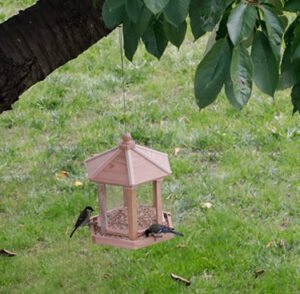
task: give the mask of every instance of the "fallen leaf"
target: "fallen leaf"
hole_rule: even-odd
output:
[[[84,248],[80,251],[81,256],[82,255],[88,256],[88,249]]]
[[[179,120],[179,122],[183,122],[184,123],[188,121],[190,121],[185,117],[180,117]]]
[[[172,273],[171,272],[171,277],[173,280],[182,282],[186,284],[186,286],[189,286],[191,283],[192,282],[184,278],[179,276]]]
[[[9,251],[5,249],[1,249],[0,251],[0,255],[5,256],[11,257],[16,256],[16,253]]]
[[[258,269],[254,271],[254,277],[256,278],[264,273],[266,271],[263,269]]]
[[[74,182],[74,186],[79,187],[77,186],[82,186],[83,184],[81,181],[77,180]]]
[[[57,181],[58,180],[60,180],[64,178],[69,176],[68,172],[63,170],[61,171],[56,174]]]
[[[289,222],[290,221],[286,220],[284,221],[279,225],[279,229],[282,231],[285,231],[287,228],[289,224]]]
[[[161,120],[160,122],[160,126],[163,127],[164,125],[168,123],[168,121],[166,120]]]
[[[186,246],[187,245],[183,244],[180,243],[176,245],[176,248],[185,248]]]
[[[212,203],[208,202],[205,202],[201,204],[201,208],[205,209],[209,209],[213,206]]]
[[[267,243],[265,247],[268,248],[274,247],[273,246],[277,243],[273,240],[271,240],[271,241]]]
[[[279,246],[284,249],[288,248],[287,247],[287,242],[283,239],[282,238],[279,242]]]
[[[113,276],[112,273],[105,273],[102,278],[102,280],[108,280],[112,279]]]
[[[174,150],[174,156],[176,156],[181,150],[181,148],[176,147]]]
[[[205,271],[202,275],[202,277],[204,280],[208,280],[214,277],[212,276],[214,275],[209,274]]]

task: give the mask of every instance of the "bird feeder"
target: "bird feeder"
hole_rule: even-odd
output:
[[[162,179],[171,174],[168,155],[137,144],[133,141],[130,134],[127,133],[122,136],[122,142],[116,147],[103,153],[94,156],[86,161],[86,166],[89,179],[98,184],[99,210],[99,215],[93,216],[90,221],[90,229],[93,242],[99,244],[107,244],[115,246],[133,249],[136,249],[173,238],[173,234],[167,234],[159,238],[145,237],[143,232],[153,223],[158,223],[172,227],[171,214],[163,210],[161,190]],[[107,185],[115,185],[123,188],[123,206],[111,210],[107,210],[106,203],[107,198],[106,189]],[[137,200],[137,186],[148,182],[152,182],[153,192],[153,205],[147,206],[138,205]],[[115,223],[114,218],[121,219],[121,223]],[[149,216],[145,221],[145,215]]]

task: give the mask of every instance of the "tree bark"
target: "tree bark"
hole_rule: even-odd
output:
[[[75,58],[93,44],[111,32],[110,30],[105,27],[102,17],[102,8],[104,0],[98,0],[97,6],[94,6],[92,0],[40,0],[34,5],[14,16],[0,25],[0,113],[11,108],[13,103],[18,100],[20,95],[26,90],[36,83],[42,80],[58,67]]]

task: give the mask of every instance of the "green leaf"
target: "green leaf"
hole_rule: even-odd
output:
[[[292,105],[294,106],[293,110],[293,114],[297,112],[297,110],[300,114],[300,82],[296,84],[292,89],[291,97],[292,99]]]
[[[150,10],[153,14],[157,14],[163,11],[163,10],[166,6],[170,0],[144,0],[144,2],[146,5]]]
[[[191,20],[191,26],[193,34],[196,40],[206,32],[212,31],[219,21],[225,8],[226,4],[223,0],[203,1],[195,0],[191,0],[189,11],[189,15]]]
[[[160,19],[156,21],[154,25],[148,28],[144,34],[143,33],[142,39],[148,52],[158,58],[160,58],[162,55],[168,43],[168,40],[165,34],[163,27],[162,20]]]
[[[198,2],[197,4],[196,0],[191,0],[191,3],[189,11],[190,20],[190,24],[193,35],[195,39],[196,40],[206,33],[206,31],[204,30],[202,25],[200,21],[199,20],[200,18],[198,10],[193,7],[194,4],[198,9]]]
[[[230,38],[233,44],[236,45],[245,40],[249,37],[255,27],[257,15],[257,9],[253,6],[242,3],[240,3],[231,12],[227,23],[227,27]]]
[[[283,13],[283,5],[281,0],[264,0],[260,2],[263,4],[264,4],[268,5],[273,8],[275,9],[276,13],[281,14]]]
[[[141,12],[141,10],[143,6],[143,2],[140,0],[126,0],[126,1],[125,5],[127,14],[131,20],[135,23],[137,23],[138,20]]]
[[[286,1],[284,8],[284,10],[294,12],[300,11],[300,1],[298,0],[288,0],[290,1]]]
[[[150,24],[153,17],[153,15],[151,11],[147,8],[144,4],[141,10],[137,24],[137,30],[140,36],[142,36],[144,32],[145,32],[147,28]]]
[[[179,48],[183,41],[186,33],[187,28],[187,24],[186,21],[182,22],[178,27],[175,27],[168,22],[166,21],[164,21],[164,30],[169,41],[178,48]]]
[[[102,1],[100,4],[100,0],[92,0],[93,7],[96,8],[101,6],[99,5],[103,5]]]
[[[288,17],[284,15],[280,15],[279,18],[283,26],[284,30],[285,30],[289,23],[289,21]]]
[[[223,0],[223,4],[224,8],[225,9],[231,5],[234,1],[235,0]]]
[[[218,26],[216,26],[212,32],[210,34],[208,39],[206,43],[205,51],[204,52],[204,56],[208,53],[216,42],[217,41],[217,34]],[[219,39],[223,39],[227,37],[225,36],[222,38],[218,38]]]
[[[126,15],[126,14],[124,6],[121,6],[117,8],[113,9],[108,6],[107,2],[105,2],[103,6],[102,13],[103,19],[106,26],[108,28],[112,29],[119,25],[121,23],[122,23]]]
[[[292,43],[294,36],[294,31],[297,26],[300,25],[300,18],[298,15],[295,20],[290,24],[284,35],[284,39],[286,46],[290,45]]]
[[[252,47],[252,45],[254,38],[255,32],[253,31],[248,38],[249,39],[247,39],[241,43],[247,48],[249,48],[251,45]]]
[[[123,24],[123,35],[124,43],[125,55],[131,62],[136,51],[138,46],[138,42],[140,37],[138,33],[136,31],[136,26],[133,22],[128,19],[126,19]]]
[[[219,39],[224,38],[228,35],[227,24],[230,13],[232,9],[230,8],[232,7],[228,7],[223,14],[218,26],[216,26],[214,30],[216,30],[216,40]]]
[[[226,97],[232,106],[237,109],[240,110],[242,109],[242,107],[238,101],[234,94],[233,88],[233,84],[230,75],[228,75],[225,81],[225,93]]]
[[[285,89],[294,86],[300,79],[300,60],[296,59],[292,60],[293,50],[292,51],[292,46],[297,47],[295,44],[297,43],[294,38],[295,29],[299,26],[300,22],[300,18],[298,16],[294,21],[289,27],[286,32],[284,38],[286,46],[283,56],[281,66],[281,72],[279,86],[280,89]]]
[[[291,45],[287,45],[284,52],[282,61],[281,66],[281,72],[279,84],[279,89],[284,89],[289,88],[295,85],[300,79],[300,60],[296,60],[292,62],[291,53]]]
[[[212,48],[206,55],[200,63],[197,68],[194,83],[195,94],[198,106],[201,109],[207,106],[213,102],[217,97],[222,88],[224,82],[229,70],[231,56],[231,52],[229,44],[227,39],[219,39]]]
[[[125,4],[125,0],[106,0],[105,2],[108,6],[109,8],[114,9],[118,8],[124,5]]]
[[[253,68],[251,59],[249,54],[247,50],[243,45],[239,45],[233,49],[230,70],[230,77],[233,95],[229,96],[229,100],[233,106],[239,109],[243,108],[247,103],[251,95],[252,87]]]
[[[254,81],[258,88],[262,90],[265,93],[273,97],[275,91],[278,83],[279,74],[278,71],[278,62],[275,56],[272,51],[268,40],[266,36],[262,32],[258,31],[255,35],[252,47],[251,55],[253,64],[253,73]]]
[[[294,30],[294,38],[292,39],[291,54],[292,61],[295,61],[296,59],[300,59],[300,25],[298,25]]]
[[[190,1],[191,0],[171,0],[165,8],[164,11],[164,15],[166,20],[170,23],[176,26],[178,26],[182,24],[187,17],[189,9]]]
[[[281,44],[284,31],[284,28],[279,17],[278,17],[273,9],[265,5],[261,5],[260,7],[264,13],[264,17],[268,34],[269,40],[273,51],[278,61],[280,60],[280,56]]]

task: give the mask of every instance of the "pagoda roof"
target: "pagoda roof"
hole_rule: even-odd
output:
[[[126,186],[135,186],[158,179],[159,179],[171,174],[171,171],[167,154],[136,144],[132,139],[130,134],[127,133],[122,136],[122,141],[118,146],[100,154],[98,154],[90,158],[86,162],[86,166],[88,174],[88,178],[92,181],[99,183]]]

